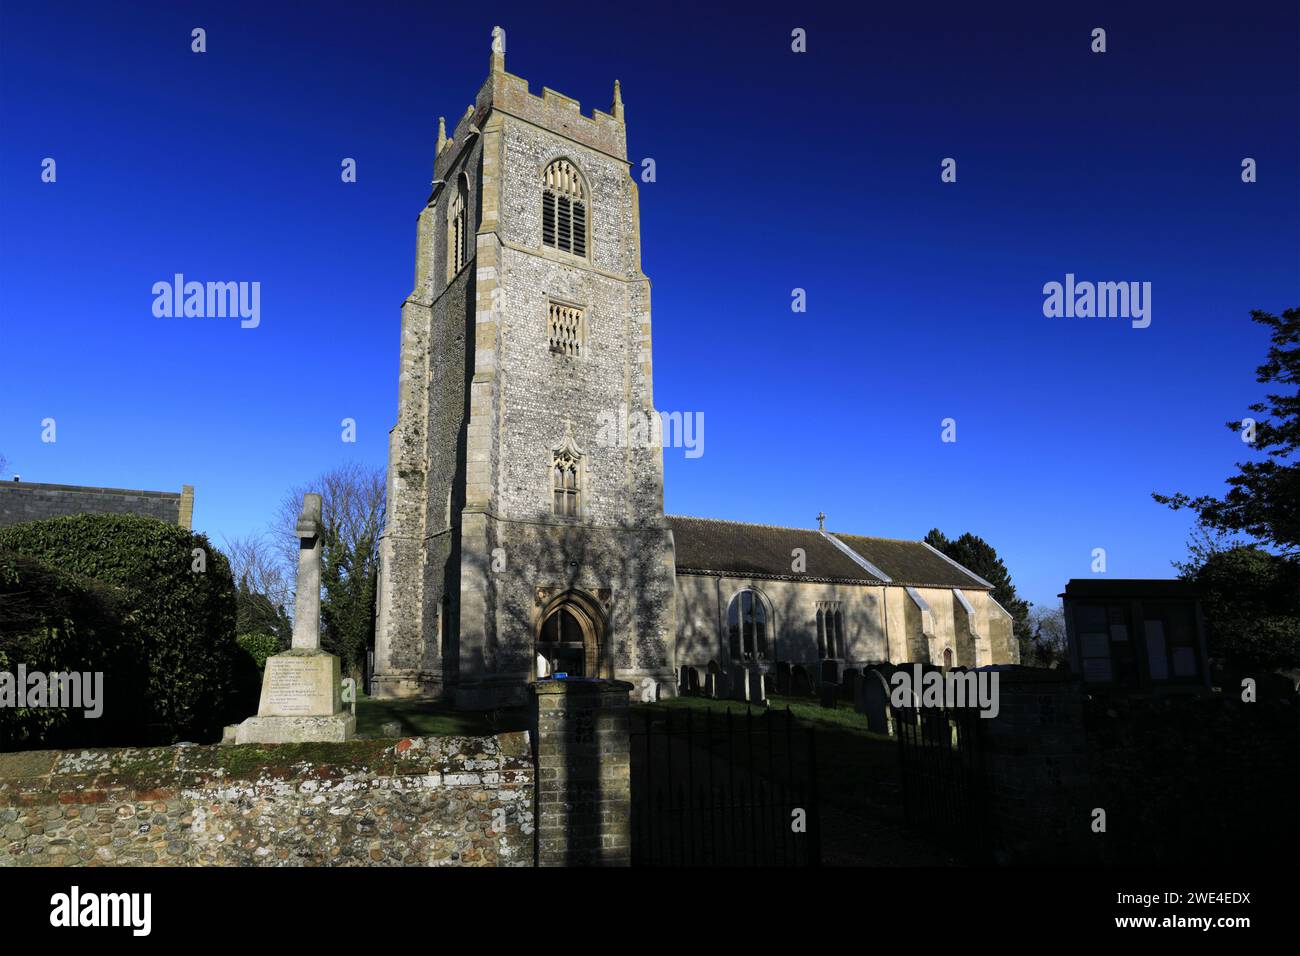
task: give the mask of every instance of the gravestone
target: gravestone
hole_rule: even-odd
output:
[[[870,680],[873,672],[871,668],[864,668],[862,674],[862,679],[858,681],[855,687],[853,703],[855,712],[862,714],[866,714],[866,689],[867,681]]]
[[[801,665],[794,665],[791,669],[791,688],[790,692],[792,696],[803,697],[813,696],[813,686],[806,669]]]
[[[718,698],[717,675],[711,671],[706,674],[705,681],[705,696],[709,698]]]
[[[766,706],[768,702],[767,697],[767,684],[766,675],[757,667],[751,667],[748,674],[749,700],[756,703]]]
[[[320,649],[320,584],[322,545],[322,496],[307,493],[296,529],[300,542],[292,649],[266,659],[258,714],[227,730],[225,738],[239,744],[344,741],[355,735],[355,717],[342,707],[339,658]]]
[[[688,665],[684,665],[680,668],[679,685],[679,693],[684,696],[690,695],[691,696],[699,694],[699,677],[697,669]]]
[[[750,689],[746,667],[740,664],[732,664],[730,668],[730,687],[732,698],[738,701],[748,701]]]
[[[881,673],[874,669],[869,669],[863,674],[861,699],[862,701],[861,712],[865,714],[869,731],[882,734],[893,734],[892,719],[889,702],[890,689]]]
[[[828,683],[832,684],[836,684],[840,683],[839,669],[839,661],[828,659],[821,662],[820,682],[824,685]]]
[[[729,696],[728,692],[729,688],[726,675],[716,661],[711,660],[707,666],[708,679],[712,682],[710,696],[716,699],[725,699]]]
[[[825,708],[834,709],[837,707],[839,685],[833,683],[825,682],[821,685],[820,692],[820,705]]]
[[[776,693],[784,695],[788,695],[791,691],[790,666],[789,662],[777,662],[775,666],[774,681]]]
[[[853,705],[856,698],[857,690],[862,678],[860,671],[849,667],[842,673],[839,691],[839,699]]]

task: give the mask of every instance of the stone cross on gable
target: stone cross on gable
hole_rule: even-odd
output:
[[[826,516],[824,512],[820,512],[817,516],[819,527],[819,531],[824,531],[824,524]]]
[[[292,640],[292,650],[320,650],[320,599],[322,540],[321,535],[323,528],[321,494],[304,494],[303,508],[295,529],[300,543],[295,604],[295,615]]]

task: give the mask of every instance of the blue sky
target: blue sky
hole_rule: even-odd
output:
[[[665,452],[668,512],[809,527],[822,509],[833,529],[899,538],[973,530],[998,547],[1024,596],[1048,602],[1105,547],[1112,576],[1166,576],[1184,552],[1190,521],[1151,502],[1152,490],[1216,493],[1246,449],[1223,425],[1262,393],[1253,376],[1267,342],[1247,313],[1300,305],[1300,105],[1295,4],[1201,8],[1194,4],[902,5],[892,10],[787,4],[729,14],[698,4],[625,5],[599,17],[557,18],[550,4],[494,5],[490,14],[433,4],[2,4],[0,26],[0,451],[24,480],[166,489],[196,485],[195,526],[218,539],[264,529],[285,490],[346,459],[383,466],[395,413],[400,304],[412,285],[415,218],[428,193],[438,115],[460,116],[486,74],[492,24],[506,27],[508,70],[604,110],[621,79],[633,161],[655,158],[658,181],[640,185],[645,269],[653,282],[656,405],[705,415],[705,455]],[[152,285],[179,272],[195,279],[260,281],[262,323],[154,317]],[[1044,318],[1042,286],[1070,272],[1082,279],[1152,283],[1152,322]],[[1258,160],[1258,183],[1241,183],[1242,158]],[[190,52],[193,27],[207,29],[208,53]],[[1107,53],[1090,53],[1092,28],[1107,29]],[[957,159],[957,183],[940,183],[942,158]],[[808,53],[790,52],[792,28],[807,30]],[[357,159],[358,182],[340,182],[342,158]],[[340,441],[342,418],[357,420],[356,445]],[[957,442],[940,442],[941,420],[957,419]],[[807,313],[791,313],[794,287],[807,289]],[[57,160],[57,183],[41,183],[43,158]],[[41,442],[43,418],[57,420],[57,442]]]

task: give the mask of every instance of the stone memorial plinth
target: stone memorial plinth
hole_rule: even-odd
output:
[[[257,715],[227,730],[236,743],[339,742],[351,738],[355,732],[355,717],[342,707],[340,659],[320,648],[319,640],[321,496],[308,493],[296,528],[300,541],[299,563],[294,626],[291,650],[267,658]]]

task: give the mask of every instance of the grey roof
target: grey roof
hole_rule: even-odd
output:
[[[894,583],[907,585],[949,587],[988,590],[988,585],[922,542],[844,534],[836,532],[835,536],[865,559],[888,574]]]
[[[677,572],[696,572],[865,583],[883,583],[881,578],[841,549],[817,530],[788,528],[684,516],[666,516],[674,532]],[[985,585],[920,542],[838,534],[834,536],[895,584],[986,589]],[[793,572],[793,549],[802,547],[807,558],[804,573]]]

